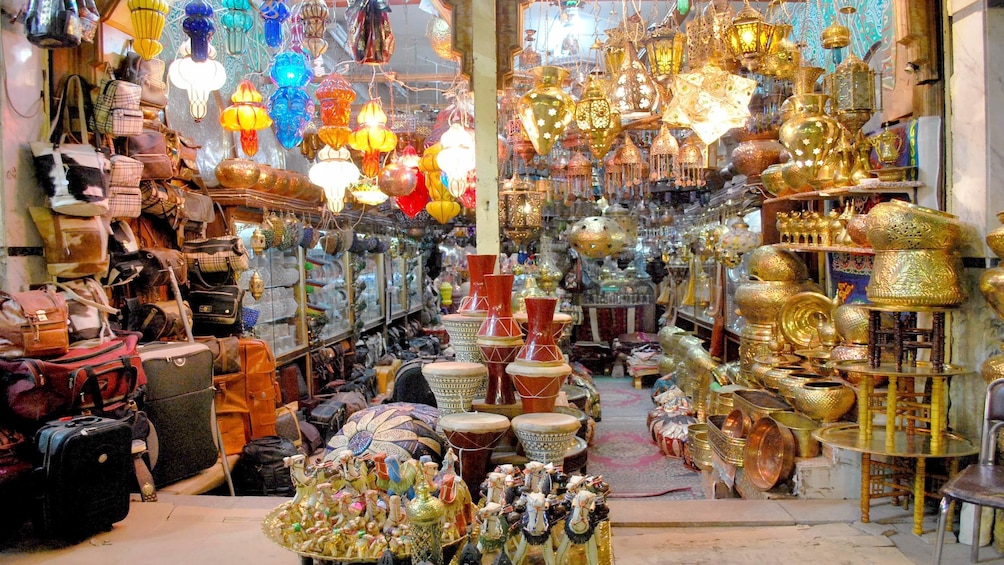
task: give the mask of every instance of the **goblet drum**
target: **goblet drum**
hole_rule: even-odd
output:
[[[510,420],[503,415],[481,412],[449,414],[440,418],[439,424],[448,442],[459,454],[461,474],[470,491],[476,492],[486,476],[491,455],[494,448],[510,428]]]
[[[484,365],[477,363],[455,362],[437,362],[423,365],[422,373],[436,398],[438,407],[441,415],[470,411],[474,396],[487,377],[488,371]]]
[[[551,413],[539,413],[535,414],[525,414],[515,417],[512,421],[512,427],[523,448],[526,455],[530,460],[545,463],[561,464],[566,453],[575,445],[576,433],[580,426],[580,422],[573,416],[565,414]]]
[[[561,389],[562,384],[571,372],[571,367],[564,363],[557,365],[543,364],[530,361],[516,360],[506,366],[505,371],[511,378],[519,394],[524,414],[539,413],[548,413],[554,410],[556,398]]]
[[[443,316],[443,322],[455,352],[455,359],[460,362],[479,363],[484,362],[484,356],[481,349],[477,343],[477,331],[484,319],[485,315],[473,315],[452,314]]]

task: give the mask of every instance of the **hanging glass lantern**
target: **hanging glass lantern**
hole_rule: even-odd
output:
[[[830,92],[830,111],[853,139],[870,118],[875,108],[874,89],[875,72],[852,52],[847,57],[832,73],[829,80]]]
[[[261,94],[248,79],[244,79],[239,84],[237,89],[231,97],[232,104],[221,113],[220,120],[222,127],[229,131],[239,131],[242,150],[249,157],[254,156],[258,150],[257,130],[265,129],[271,126],[273,122],[262,102],[263,98]]]
[[[408,167],[417,169],[420,165],[421,159],[413,145],[407,145],[402,151],[399,160],[402,164]]]
[[[575,152],[569,160],[566,170],[567,182],[569,199],[577,199],[588,198],[592,196],[592,174],[593,170],[592,163],[581,153]]]
[[[311,57],[315,59],[325,53],[328,47],[327,42],[323,39],[326,31],[326,24],[328,16],[328,8],[322,0],[305,0],[300,6],[300,15],[303,22],[304,39],[302,43],[303,48],[309,52]]]
[[[426,184],[426,175],[418,169],[419,159],[413,147],[408,146],[399,160],[400,163],[416,170],[416,181],[415,188],[407,195],[395,197],[395,202],[401,211],[410,218],[415,218],[420,212],[424,210],[430,199],[429,189]],[[414,157],[408,155],[409,148]],[[414,165],[409,164],[414,160]]]
[[[270,76],[279,88],[269,97],[268,110],[276,126],[276,138],[284,148],[290,149],[301,143],[304,131],[314,112],[313,100],[303,88],[314,76],[304,56],[296,52],[288,51],[276,55],[271,69]]]
[[[127,4],[134,32],[133,50],[146,60],[154,59],[162,50],[163,46],[159,40],[166,22],[166,18],[171,6],[164,0],[129,0]]]
[[[283,0],[265,0],[261,5],[260,14],[263,19],[264,25],[264,38],[266,43],[269,47],[276,48],[281,47],[283,42],[282,25],[290,16],[290,11]]]
[[[439,168],[437,157],[442,148],[442,144],[438,142],[427,148],[426,148],[419,163],[419,170],[426,176],[426,184],[430,197],[434,200],[440,200],[444,198],[443,194],[449,195],[449,191],[444,185],[442,180],[443,176],[442,172]]]
[[[441,224],[445,224],[458,215],[461,210],[461,205],[452,199],[448,191],[443,190],[439,198],[433,196],[426,206],[426,211]],[[432,193],[430,189],[430,197]]]
[[[611,103],[619,108],[622,119],[631,120],[637,119],[650,115],[658,109],[660,98],[657,86],[642,63],[638,59],[637,52],[633,43],[627,42],[625,49],[625,57],[615,78],[610,95]]]
[[[182,23],[182,29],[189,38],[190,42],[191,59],[196,62],[204,62],[209,56],[209,44],[215,30],[213,19],[213,7],[205,0],[191,0],[185,7],[186,16]]]
[[[394,197],[404,196],[411,193],[416,188],[419,175],[417,169],[412,168],[405,165],[399,159],[385,166],[380,172],[377,180],[378,188],[389,196]]]
[[[373,179],[364,178],[350,188],[353,197],[355,201],[361,204],[371,206],[376,206],[384,202],[388,199],[388,195],[380,190]]]
[[[633,141],[630,135],[624,134],[624,142],[618,150],[617,159],[621,166],[622,182],[628,196],[640,196],[640,188],[644,180],[643,170],[645,161],[642,157],[641,152],[637,146]]]
[[[612,198],[621,192],[624,186],[624,179],[622,166],[618,157],[618,152],[616,151],[608,154],[604,162],[604,183],[605,193],[608,198]]]
[[[619,108],[612,104],[607,94],[608,85],[601,72],[592,72],[589,76],[582,99],[576,104],[574,116],[578,128],[588,139],[590,151],[596,159],[602,159],[608,152],[620,129],[620,113]]]
[[[525,31],[526,37],[525,36],[526,45],[522,50],[519,63],[521,68],[528,70],[538,66],[541,64],[541,58],[539,53],[534,48],[534,36],[537,30],[529,29]]]
[[[304,54],[302,43],[304,38],[304,27],[302,18],[298,9],[294,8],[291,13],[287,26],[288,32],[288,38],[287,42],[289,50],[297,53]]]
[[[347,143],[351,132],[349,125],[351,114],[351,104],[356,99],[356,94],[349,84],[340,74],[332,72],[321,83],[315,91],[315,95],[320,103],[320,114],[323,125],[318,129],[318,134],[325,143],[334,148],[341,147]]]
[[[666,77],[679,73],[682,65],[685,46],[685,36],[669,25],[663,24],[654,29],[644,44],[651,74],[657,81],[662,82]]]
[[[690,134],[680,146],[674,165],[675,184],[679,187],[701,187],[706,185],[707,153],[707,147],[696,134]]]
[[[378,100],[369,100],[361,109],[357,117],[358,127],[350,134],[348,142],[351,147],[363,153],[363,162],[362,171],[364,176],[374,177],[379,173],[381,153],[392,151],[397,146],[397,136],[386,126],[387,118]]]
[[[730,50],[734,56],[740,59],[742,63],[747,69],[752,71],[757,69],[762,57],[769,53],[771,43],[774,37],[774,25],[766,22],[763,15],[751,6],[748,0],[746,0],[744,7],[732,21],[726,32]]]
[[[208,57],[201,62],[195,61],[190,54],[190,45],[187,40],[178,50],[179,58],[172,62],[168,70],[168,78],[173,85],[186,91],[189,103],[189,110],[190,114],[196,122],[200,122],[206,116],[208,109],[208,100],[211,93],[223,87],[227,78],[224,66],[214,59],[216,55],[216,49],[209,45]]]
[[[389,17],[390,8],[386,0],[358,0],[348,5],[345,16],[349,33],[348,44],[349,50],[355,62],[363,64],[383,65],[389,62],[395,48],[395,39]]]
[[[511,179],[499,193],[499,217],[500,225],[505,235],[514,241],[521,247],[540,233],[542,225],[542,208],[544,201],[544,193],[534,189],[534,184],[528,181],[519,179]]]
[[[308,175],[311,182],[322,187],[324,191],[327,207],[332,213],[339,214],[344,208],[344,200],[346,189],[360,179],[360,171],[352,161],[348,150],[344,148],[334,149],[330,147],[324,147],[318,153],[318,162],[312,165]]]
[[[551,66],[535,67],[532,72],[535,82],[533,88],[521,97],[518,104],[520,120],[538,155],[546,155],[574,117],[575,103],[571,96],[562,90],[562,84],[569,76],[569,72],[561,67]]]
[[[254,20],[250,13],[252,8],[248,0],[223,0],[222,5],[227,11],[219,18],[226,34],[226,52],[231,55],[239,55],[244,54],[247,34],[253,29]]]
[[[660,129],[659,133],[652,143],[649,149],[649,156],[650,180],[655,181],[668,179],[672,172],[672,163],[679,150],[679,146],[677,141],[670,131],[667,125],[663,124]]]
[[[437,16],[433,16],[428,23],[426,30],[426,34],[430,42],[431,47],[436,55],[446,60],[451,61],[457,57],[453,54],[452,43],[452,33],[449,23],[445,20]]]
[[[473,134],[458,123],[453,123],[447,132],[442,135],[440,142],[442,148],[436,158],[440,170],[446,173],[449,181],[448,188],[453,198],[460,198],[467,189],[466,182],[467,173],[475,167],[475,155]]]

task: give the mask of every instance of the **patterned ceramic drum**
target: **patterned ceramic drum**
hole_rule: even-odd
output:
[[[441,415],[470,411],[474,395],[487,378],[488,372],[487,368],[479,363],[453,362],[437,362],[423,365],[422,372],[436,398],[439,409]]]
[[[479,412],[449,414],[440,418],[440,426],[450,445],[459,452],[459,457],[461,474],[469,489],[475,493],[486,476],[489,462],[493,449],[510,428],[510,420],[503,415]]]
[[[518,416],[512,420],[512,428],[523,447],[527,457],[531,460],[546,463],[561,464],[567,451],[575,445],[576,433],[581,425],[575,417],[566,414],[548,413],[526,414]]]
[[[557,366],[517,360],[506,366],[506,372],[511,378],[520,396],[524,414],[552,412],[562,384],[571,372],[571,367],[563,363]]]
[[[477,332],[484,319],[484,315],[471,315],[451,314],[442,317],[443,323],[449,335],[450,343],[454,348],[456,362],[480,363],[484,362],[484,356],[481,349],[477,343]]]

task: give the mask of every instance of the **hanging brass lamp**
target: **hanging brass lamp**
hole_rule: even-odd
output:
[[[771,43],[774,37],[774,25],[766,22],[763,15],[749,4],[749,0],[746,0],[744,7],[732,21],[726,32],[727,40],[732,53],[736,56],[749,71],[757,69],[763,56],[769,53]]]
[[[574,113],[576,124],[581,133],[587,137],[590,152],[599,161],[605,157],[620,130],[620,111],[611,101],[607,94],[608,85],[602,72],[594,71],[589,76],[582,99],[576,104]]]

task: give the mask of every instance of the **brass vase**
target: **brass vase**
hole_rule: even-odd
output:
[[[792,392],[792,400],[797,411],[812,419],[826,423],[835,422],[851,410],[856,400],[856,395],[853,389],[841,383],[832,381],[819,380],[804,383],[799,387],[794,388]]]
[[[255,185],[259,178],[259,164],[248,159],[232,158],[223,160],[216,166],[215,173],[220,185],[227,188],[244,189],[250,188]]]
[[[802,94],[789,97],[792,117],[781,126],[779,134],[780,140],[788,150],[793,163],[813,182],[840,138],[840,127],[837,121],[825,114],[825,108],[828,96],[821,94]]]
[[[782,154],[785,150],[783,145],[776,139],[750,139],[740,142],[732,152],[732,162],[738,172],[746,176],[748,183],[755,183],[761,181],[761,175],[769,166],[780,163]]]
[[[575,103],[573,98],[561,88],[563,81],[569,77],[569,72],[561,67],[551,66],[535,67],[532,72],[536,82],[533,87],[519,99],[517,106],[518,115],[525,131],[538,154],[545,155],[549,153],[554,143],[562,134],[575,115]]]

